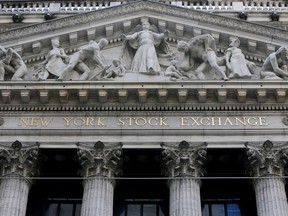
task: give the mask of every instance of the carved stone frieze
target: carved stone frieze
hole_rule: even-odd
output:
[[[248,160],[249,164],[248,163],[247,173],[249,176],[253,176],[258,177],[272,175],[284,176],[285,175],[284,166],[287,164],[288,160],[288,152],[287,148],[273,148],[273,144],[271,141],[267,140],[268,141],[265,141],[262,147],[257,147],[250,145],[246,143],[246,147]]]
[[[164,33],[160,33],[155,25],[150,25],[149,21],[143,21],[141,25],[136,26],[133,34],[121,36],[125,38],[119,57],[111,55],[113,51],[108,52],[105,57],[102,51],[109,43],[107,39],[103,38],[98,41],[91,41],[86,45],[79,47],[77,51],[70,55],[66,54],[63,48],[59,48],[60,44],[59,37],[55,37],[51,39],[52,49],[48,53],[45,60],[39,64],[27,68],[20,55],[13,48],[6,49],[0,46],[0,56],[3,58],[0,61],[0,80],[36,80],[41,81],[49,79],[65,80],[90,81],[113,81],[117,82],[134,81],[165,81],[212,80],[222,79],[226,81],[229,79],[271,79],[280,80],[288,78],[286,55],[288,48],[283,46],[268,56],[263,64],[262,69],[252,62],[246,60],[244,55],[239,47],[241,41],[237,38],[234,38],[231,43],[224,56],[217,56],[217,49],[215,40],[212,35],[208,34],[199,35],[192,38],[188,41],[179,41],[177,45],[178,52],[172,50],[165,38],[170,31],[164,30]],[[23,97],[26,102],[28,98]]]
[[[182,176],[187,177],[200,177],[204,175],[205,171],[203,167],[206,159],[206,143],[203,145],[194,146],[190,146],[186,141],[182,141],[177,147],[162,145],[163,151],[162,150],[163,162],[163,167],[164,165],[163,173],[165,176],[174,177],[178,177]]]
[[[30,177],[38,175],[38,168],[37,170],[38,162],[38,146],[26,147],[22,147],[22,146],[21,142],[17,141],[16,141],[12,144],[12,148],[0,147],[0,156],[1,176],[17,175],[19,176],[26,177]]]
[[[114,146],[110,147],[105,147],[102,142],[98,141],[95,144],[93,149],[80,146],[78,148],[78,153],[77,151],[79,161],[82,168],[81,173],[82,177],[89,177],[98,176],[111,177],[119,175],[121,172],[120,166],[122,161],[121,156],[122,152],[121,145]]]

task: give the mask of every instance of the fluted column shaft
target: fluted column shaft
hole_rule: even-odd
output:
[[[206,145],[190,146],[186,141],[182,141],[178,147],[170,146],[163,145],[163,153],[162,151],[163,159],[163,164],[164,166],[163,173],[172,178],[169,182],[170,196],[170,216],[201,216],[201,205],[200,190],[201,182],[199,179],[199,177],[204,175],[203,165],[205,161],[206,157]]]
[[[84,191],[82,205],[81,216],[93,216],[97,215],[106,216],[112,216],[113,214],[113,202],[114,188],[113,184],[110,180],[103,178],[92,178],[90,179],[84,180]]]
[[[271,177],[271,178],[255,180],[254,185],[256,197],[257,208],[258,216],[288,216],[288,208],[286,194],[285,189],[284,180],[280,178],[275,178]]]
[[[171,180],[170,183],[170,216],[201,216],[201,209],[200,188],[200,182],[197,180],[190,178],[186,178],[184,179],[179,179]]]
[[[113,216],[113,203],[114,189],[115,181],[110,178],[117,175],[120,173],[121,153],[121,146],[117,146],[106,148],[103,143],[99,141],[95,144],[94,149],[85,147],[79,147],[78,152],[79,160],[82,167],[82,175],[87,178],[83,182],[84,189],[82,205],[81,216]]]
[[[29,192],[31,184],[29,178],[38,174],[38,161],[38,146],[31,146],[23,148],[21,142],[16,141],[12,144],[12,148],[6,147],[0,147],[0,172],[2,177],[0,184],[0,216],[26,216],[26,211]]]
[[[0,215],[3,216],[25,216],[26,214],[26,208],[27,204],[30,185],[28,181],[23,178],[19,176],[15,176],[11,177],[7,177],[1,180],[0,187]]]
[[[284,168],[287,163],[288,159],[288,153],[286,145],[280,145],[275,147],[271,141],[267,140],[264,143],[262,147],[256,146],[252,146],[254,145],[246,143],[248,160],[247,172],[249,176],[257,177],[254,181],[254,187],[256,198],[257,210],[258,216],[288,216],[288,207],[286,194],[285,189],[285,180],[280,177],[284,176],[285,171]]]

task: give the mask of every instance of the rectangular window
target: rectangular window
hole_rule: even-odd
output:
[[[48,207],[44,214],[44,216],[80,216],[81,212],[81,202],[82,201],[73,199],[74,200],[64,199],[49,199],[49,202]]]
[[[239,203],[239,199],[223,199],[219,200],[215,199],[217,200],[202,200],[202,216],[242,216]]]
[[[161,205],[163,201],[164,200],[156,199],[128,199],[126,200],[125,201],[125,206],[121,212],[117,213],[117,216],[167,216],[163,213]]]

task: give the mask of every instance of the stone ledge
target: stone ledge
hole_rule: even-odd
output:
[[[252,106],[267,106],[271,108],[276,105],[283,106],[287,99],[288,81],[257,81],[253,80],[245,81],[202,81],[196,80],[194,81],[170,82],[143,82],[139,83],[135,82],[92,81],[49,81],[27,82],[14,82],[10,81],[2,82],[0,86],[1,98],[2,105],[14,107],[16,106],[21,109],[27,105],[34,107],[45,105],[60,106],[66,105],[73,110],[77,105],[86,107],[98,105],[100,107],[105,106],[109,107],[122,106],[148,105],[169,106],[171,107],[179,105],[185,107],[200,105],[200,107],[230,106],[234,106],[243,105],[247,107]]]

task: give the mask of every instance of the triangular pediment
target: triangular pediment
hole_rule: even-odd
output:
[[[173,42],[180,40],[188,40],[194,36],[206,33],[211,34],[219,45],[227,46],[229,42],[228,40],[230,36],[237,36],[241,40],[242,48],[247,45],[247,50],[252,42],[256,43],[256,51],[266,51],[265,44],[280,46],[287,42],[288,35],[288,31],[232,18],[222,16],[211,13],[184,8],[152,1],[136,1],[99,10],[52,20],[43,23],[35,24],[15,29],[0,33],[0,43],[5,47],[17,47],[22,46],[22,54],[27,54],[32,51],[33,44],[40,42],[42,49],[51,47],[50,40],[52,37],[59,36],[63,47],[71,47],[71,49],[78,45],[82,45],[88,42],[92,39],[106,38],[111,42],[118,42],[120,39],[120,34],[131,32],[140,23],[142,18],[147,18],[150,23],[158,27],[159,31],[166,29],[170,30],[169,39]],[[250,50],[255,50],[251,46]]]
[[[129,3],[120,5],[99,10],[52,20],[42,23],[27,26],[0,33],[0,43],[6,48],[12,48],[20,54],[30,71],[46,59],[48,52],[52,49],[51,44],[51,38],[59,37],[60,43],[60,48],[63,48],[68,55],[72,54],[83,46],[87,45],[89,41],[94,40],[98,42],[102,38],[106,38],[109,43],[101,52],[110,65],[113,60],[121,58],[123,46],[123,41],[122,34],[131,34],[137,32],[137,27],[145,20],[149,21],[156,29],[156,32],[161,33],[168,29],[169,33],[165,38],[172,51],[171,58],[161,67],[161,71],[165,70],[173,58],[182,61],[183,53],[179,53],[177,49],[177,43],[181,40],[188,41],[192,38],[200,35],[209,34],[214,38],[217,49],[217,55],[224,58],[224,54],[229,47],[230,39],[238,37],[241,45],[240,47],[247,60],[254,63],[259,71],[264,61],[268,55],[287,43],[288,31],[241,20],[204,12],[151,1],[137,1]],[[130,81],[137,81],[144,79],[134,74],[135,77]],[[159,79],[154,76],[152,81],[169,81],[169,79]],[[117,81],[126,81],[126,78],[122,78]],[[213,75],[208,78],[214,79]],[[143,81],[149,81],[149,79]]]

